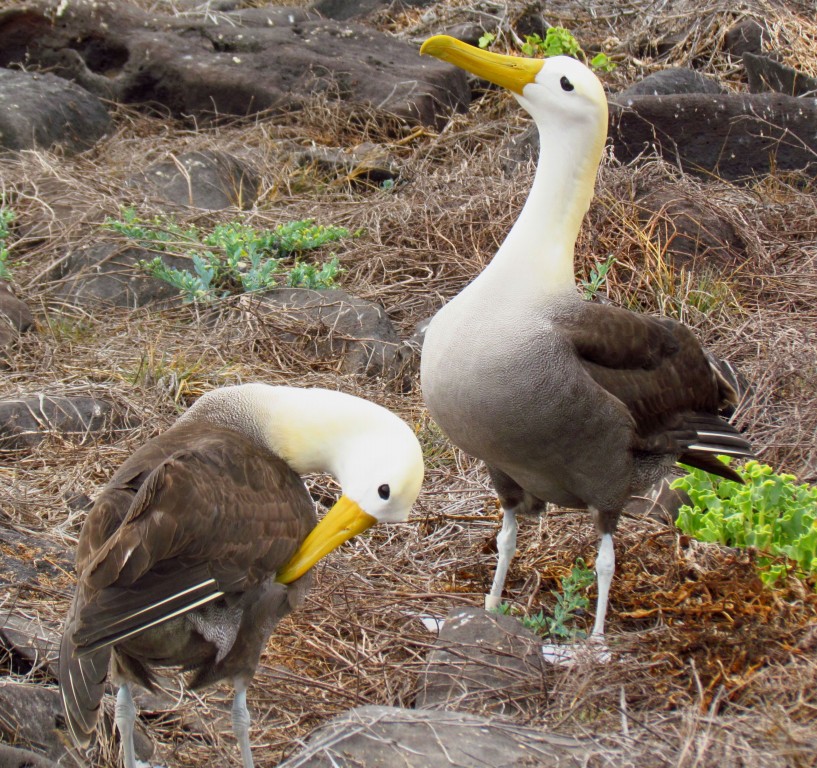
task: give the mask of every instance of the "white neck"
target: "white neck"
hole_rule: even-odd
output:
[[[492,261],[473,284],[492,292],[511,293],[517,296],[575,294],[574,249],[583,218],[592,199],[600,152],[591,152],[566,131],[557,132],[540,127],[540,154],[533,184],[522,212]]]
[[[362,430],[371,429],[385,420],[397,421],[396,417],[366,401],[336,391],[281,386],[274,387],[263,384],[249,384],[218,389],[204,395],[181,417],[179,421],[205,420],[240,431],[280,456],[299,474],[326,472],[342,480],[344,458],[351,443],[357,439]]]

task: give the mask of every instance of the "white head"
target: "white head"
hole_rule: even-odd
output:
[[[606,97],[600,81],[590,69],[578,60],[565,56],[558,56],[542,59],[506,56],[474,47],[445,35],[441,35],[426,39],[421,48],[421,53],[437,57],[511,91],[524,109],[531,115],[539,128],[543,147],[552,141],[560,146],[575,148],[576,158],[588,158],[594,174],[601,157],[607,133],[608,110]]]
[[[180,421],[206,421],[240,431],[281,457],[298,473],[327,472],[340,482],[343,495],[305,541],[298,553],[277,578],[286,583],[297,578],[321,557],[349,538],[378,522],[405,522],[421,488],[424,473],[422,451],[413,430],[401,419],[387,409],[358,397],[335,391],[316,388],[300,388],[253,383],[214,390],[203,396],[181,417]]]

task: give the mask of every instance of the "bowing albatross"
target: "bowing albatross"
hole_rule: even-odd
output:
[[[679,461],[734,480],[740,477],[716,458],[717,454],[751,456],[750,445],[720,415],[722,409],[737,402],[737,395],[688,328],[669,318],[637,314],[620,308],[583,301],[577,293],[573,268],[574,246],[584,216],[589,207],[606,137],[608,115],[605,94],[597,77],[579,61],[561,55],[543,60],[498,55],[445,36],[434,36],[422,44],[421,53],[437,57],[512,91],[518,102],[533,118],[539,130],[540,155],[532,189],[519,217],[487,268],[434,316],[427,329],[422,351],[421,376],[423,395],[431,415],[454,444],[485,462],[503,508],[503,525],[498,539],[499,563],[486,608],[497,606],[516,543],[516,512],[541,511],[547,501],[564,507],[589,509],[601,538],[596,564],[598,599],[592,638],[603,639],[608,594],[615,566],[612,536],[627,498],[646,491]]]
[[[248,384],[217,389],[202,396],[170,429],[143,445],[120,467],[98,497],[81,530],[76,559],[78,584],[60,645],[61,692],[69,732],[78,746],[88,746],[94,731],[108,671],[119,688],[115,711],[125,768],[136,768],[132,736],[136,712],[129,687],[135,683],[151,690],[155,682],[152,667],[178,666],[193,674],[188,687],[196,688],[227,678],[236,687],[231,718],[245,768],[252,768],[246,691],[274,625],[300,603],[311,582],[310,568],[324,555],[377,522],[404,522],[419,492],[423,476],[422,452],[411,428],[388,410],[359,398],[328,390]],[[317,526],[313,502],[299,474],[326,471],[339,481],[343,494]]]

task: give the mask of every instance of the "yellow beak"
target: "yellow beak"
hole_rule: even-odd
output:
[[[455,65],[484,79],[521,95],[525,86],[533,81],[543,66],[543,60],[509,56],[490,52],[467,44],[447,35],[437,35],[426,40],[421,47],[420,53],[430,55]]]
[[[349,539],[369,528],[377,522],[376,518],[363,511],[358,504],[345,496],[341,497],[305,539],[298,550],[286,565],[278,572],[276,580],[281,583],[288,584],[300,577],[323,557]]]

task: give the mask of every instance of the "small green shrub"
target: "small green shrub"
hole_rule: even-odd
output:
[[[563,27],[549,27],[544,38],[537,34],[525,35],[525,41],[519,46],[522,53],[530,57],[547,57],[559,55],[566,55],[583,60],[589,66],[596,71],[609,72],[616,68],[616,64],[604,53],[598,53],[588,61],[587,56],[572,33]],[[496,39],[496,34],[488,32],[481,36],[478,42],[480,48],[488,48]]]
[[[233,294],[271,289],[280,285],[318,289],[333,287],[342,270],[334,253],[325,263],[317,265],[301,261],[301,255],[351,235],[345,228],[317,225],[311,220],[289,222],[270,230],[257,230],[240,222],[231,222],[215,226],[211,232],[205,234],[195,227],[182,228],[169,217],[155,217],[147,221],[140,219],[133,208],[124,208],[120,220],[106,219],[105,226],[154,251],[190,257],[192,270],[174,268],[167,265],[161,257],[139,262],[140,268],[177,288],[186,302],[207,302]]]
[[[0,280],[11,280],[11,272],[8,266],[7,262],[9,254],[6,244],[10,231],[9,227],[15,216],[12,210],[0,204]]]
[[[817,487],[796,483],[796,478],[789,474],[776,474],[770,467],[751,460],[737,470],[745,485],[713,476],[695,468],[686,476],[673,481],[672,487],[686,491],[694,506],[685,505],[680,509],[677,524],[682,531],[700,540],[738,547],[756,547],[760,553],[758,560],[759,574],[764,583],[772,585],[793,567],[807,574],[817,573]]]
[[[552,616],[546,616],[542,610],[530,616],[521,616],[520,621],[525,627],[542,636],[563,640],[569,640],[585,637],[584,631],[571,626],[577,612],[587,610],[589,602],[584,592],[594,583],[595,577],[593,570],[586,567],[583,559],[577,558],[569,576],[562,581],[562,591],[551,590],[556,599]],[[513,610],[510,605],[504,603],[499,606],[498,611],[503,614],[512,614]]]
[[[580,282],[583,288],[584,299],[589,300],[593,298],[603,286],[606,281],[608,273],[611,268],[617,259],[612,255],[608,255],[607,259],[603,263],[596,260],[591,268],[588,279]]]

